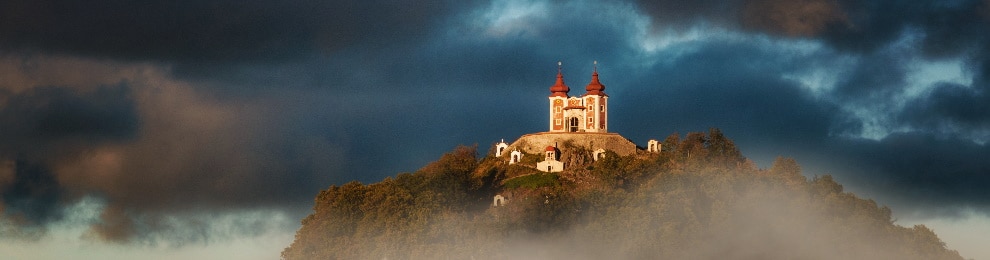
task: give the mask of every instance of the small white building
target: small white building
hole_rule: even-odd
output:
[[[503,139],[498,143],[496,144],[495,149],[496,147],[495,156],[497,157],[501,157],[501,156],[505,150],[506,149],[507,149],[509,145],[503,141],[505,140]]]
[[[556,147],[552,146],[547,146],[545,154],[545,160],[537,163],[537,169],[542,171],[549,172],[559,172],[563,171],[564,167],[563,162],[559,161],[559,152]]]
[[[518,151],[519,150],[515,150],[510,153],[510,157],[509,164],[513,164],[518,163],[520,162],[523,155],[522,152]]]
[[[593,152],[593,157],[594,161],[597,161],[605,157],[605,150],[601,148],[598,149]]]
[[[493,207],[498,207],[506,205],[508,199],[499,194],[497,195],[495,195],[493,201]]]
[[[656,140],[652,139],[648,141],[647,151],[653,153],[659,153],[661,152],[662,144]]]

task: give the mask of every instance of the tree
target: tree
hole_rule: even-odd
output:
[[[662,150],[666,152],[677,152],[678,150],[678,146],[680,143],[680,138],[678,133],[674,132],[666,137],[662,143]]]
[[[744,158],[741,153],[737,148],[732,140],[724,136],[722,132],[717,128],[710,128],[707,141],[709,158],[712,163],[722,167],[729,168],[734,167],[738,164],[743,162]]]
[[[801,166],[792,158],[778,156],[769,170],[769,174],[771,177],[783,179],[787,185],[793,187],[802,185],[806,182],[806,178],[801,173]]]
[[[697,166],[696,168],[704,166],[710,166],[706,162],[708,158],[707,139],[705,133],[697,132],[692,132],[687,134],[684,140],[678,145],[678,152],[683,161],[688,165]]]

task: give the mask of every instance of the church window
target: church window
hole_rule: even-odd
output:
[[[555,113],[560,113],[561,111],[561,107],[559,106],[555,106]]]
[[[605,106],[603,105],[600,106],[600,111],[604,111],[605,110]]]
[[[588,106],[588,110],[590,111],[594,111],[594,106],[592,105],[593,106]]]
[[[594,118],[590,117],[589,116],[588,121],[589,123],[593,123],[594,122]]]
[[[562,124],[562,120],[558,118],[559,119],[555,119],[555,125],[560,125]]]

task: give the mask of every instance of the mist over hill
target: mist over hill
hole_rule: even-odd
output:
[[[761,169],[740,154],[734,143],[715,128],[706,133],[672,134],[663,141],[662,152],[620,156],[612,152],[596,161],[580,148],[564,142],[560,150],[572,151],[568,168],[559,173],[544,173],[531,168],[532,160],[510,165],[490,152],[479,160],[477,147],[460,146],[414,173],[403,173],[369,185],[354,182],[328,188],[317,195],[312,214],[303,219],[294,242],[282,252],[282,259],[964,259],[955,251],[949,250],[933,231],[922,225],[907,227],[896,225],[889,208],[847,192],[828,175],[808,179],[801,174],[801,167],[792,159],[780,156],[769,169]],[[492,206],[495,194],[508,198],[504,205]]]

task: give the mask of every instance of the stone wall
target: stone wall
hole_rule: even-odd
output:
[[[524,152],[534,154],[543,154],[547,146],[553,146],[555,143],[563,147],[565,143],[575,146],[583,147],[588,151],[593,151],[599,148],[614,152],[619,155],[624,156],[636,154],[637,146],[631,141],[616,133],[599,133],[577,132],[560,133],[543,132],[523,135],[506,149],[510,151],[517,149]],[[560,146],[563,155],[570,153]]]

